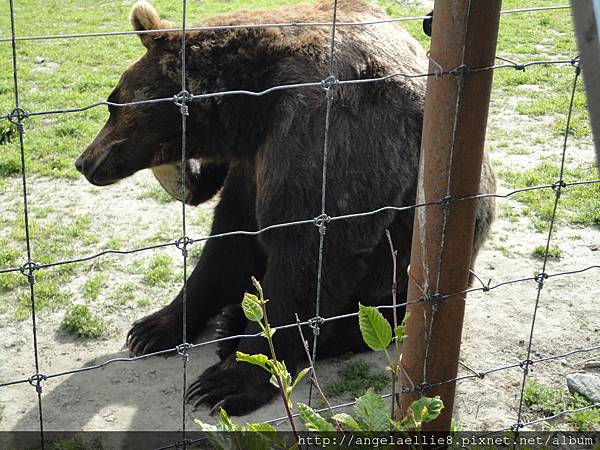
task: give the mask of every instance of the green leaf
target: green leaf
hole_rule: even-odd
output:
[[[391,342],[392,338],[392,332],[390,324],[380,312],[375,307],[365,307],[359,303],[359,325],[363,339],[370,348],[375,351],[381,351],[387,349]]]
[[[265,432],[275,432],[276,430],[274,427],[266,423],[254,423],[252,424],[248,424],[244,426],[244,431]]]
[[[357,399],[354,408],[355,413],[365,427],[364,431],[388,431],[390,415],[387,407],[384,401],[380,396],[376,394],[372,388],[369,388],[366,393]]]
[[[229,439],[225,438],[224,433],[219,433],[219,431],[224,431],[221,423],[220,426],[213,425],[203,422],[198,419],[194,419],[194,422],[199,426],[202,431],[207,432],[206,435],[207,438],[211,444],[213,449],[218,450],[229,450],[231,447],[231,443]]]
[[[279,384],[277,377],[273,374],[270,378],[269,381],[271,384],[278,388],[280,387]]]
[[[263,315],[263,311],[257,297],[253,295],[246,293],[242,301],[242,308],[245,316],[249,321],[258,322],[262,321]]]
[[[236,360],[249,363],[255,365],[259,366],[268,371],[271,372],[271,370],[268,363],[270,362],[269,358],[263,354],[256,354],[252,355],[246,354],[242,352],[236,351]]]
[[[426,423],[435,420],[440,414],[444,406],[442,401],[439,396],[433,398],[423,397],[413,402],[409,408],[408,417],[412,417],[414,428],[420,428],[424,422]]]
[[[232,422],[226,412],[222,407],[220,410],[220,424],[224,427],[226,431],[240,431],[241,427]]]
[[[401,325],[400,325],[394,329],[394,332],[396,339],[399,343],[403,342],[406,338],[407,337],[405,333],[406,329],[406,322],[410,315],[410,313],[406,313],[402,321]]]
[[[363,431],[360,426],[357,422],[353,417],[346,413],[339,413],[332,416],[332,420],[337,422],[349,429],[356,431]]]
[[[276,329],[266,328],[259,334],[262,336],[266,338],[269,338],[273,336],[277,330]]]
[[[308,431],[317,432],[331,432],[336,431],[335,427],[331,424],[324,418],[311,408],[307,405],[302,403],[298,403],[297,405],[299,412],[300,417]]]
[[[295,380],[291,386],[291,389],[294,389],[299,382],[304,378],[307,373],[311,370],[310,367],[309,367],[300,371],[297,376]]]
[[[202,431],[210,432],[217,431],[217,427],[214,425],[207,423],[203,422],[199,419],[195,418],[194,423],[198,425],[200,427]]]

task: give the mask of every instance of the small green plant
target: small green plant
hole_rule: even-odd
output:
[[[296,403],[299,415],[306,430],[313,432],[338,432],[349,431],[372,432],[401,432],[420,429],[423,423],[435,420],[443,410],[443,403],[439,397],[431,398],[423,397],[413,402],[403,417],[397,417],[395,407],[395,387],[400,368],[400,343],[405,339],[406,315],[403,322],[393,328],[377,308],[359,305],[359,326],[364,341],[372,350],[383,352],[388,360],[392,383],[391,408],[387,406],[384,399],[371,388],[356,399],[353,414],[343,413],[334,414],[330,406],[331,417],[327,418],[304,403]],[[288,419],[296,438],[295,449],[299,443],[297,431],[292,412],[294,406],[291,400],[291,393],[305,375],[310,371],[313,384],[328,406],[329,404],[318,383],[311,358],[298,321],[298,326],[311,366],[301,370],[295,380],[288,371],[284,362],[277,359],[272,339],[274,332],[269,323],[266,306],[268,300],[264,299],[262,287],[256,279],[251,279],[259,295],[245,294],[242,303],[243,312],[248,320],[258,323],[269,344],[271,358],[263,354],[250,355],[240,352],[236,352],[236,360],[245,362],[259,366],[271,375],[271,383],[278,387],[288,415]],[[219,423],[215,425],[206,424],[198,419],[194,421],[205,431],[234,431],[243,433],[209,433],[208,438],[215,449],[244,448],[288,448],[280,442],[275,444],[272,440],[274,428],[267,424],[251,424],[240,426],[233,423],[225,411],[221,410]],[[388,348],[394,341],[396,351],[393,359]],[[245,439],[257,439],[250,445]]]
[[[151,260],[148,268],[144,274],[143,281],[151,286],[162,285],[171,280],[175,277],[172,259],[167,255],[156,255]]]
[[[534,379],[529,379],[525,385],[524,396],[525,404],[533,411],[546,416],[550,416],[558,413],[562,411],[585,407],[590,405],[590,402],[577,394],[571,395],[566,390],[542,385]],[[567,415],[566,418],[573,426],[578,431],[600,431],[600,409],[596,408],[592,408]]]
[[[293,406],[291,399],[291,394],[293,390],[310,369],[306,368],[300,371],[294,381],[284,362],[277,359],[273,341],[273,335],[275,331],[271,328],[268,318],[266,307],[268,300],[264,298],[264,294],[260,283],[252,276],[252,282],[259,295],[257,296],[246,292],[242,301],[242,308],[245,316],[249,321],[257,323],[262,331],[262,335],[268,341],[271,358],[263,354],[255,354],[251,355],[236,351],[236,361],[249,363],[260,367],[271,375],[270,382],[279,389],[288,417],[289,421],[297,441],[297,432],[292,412]],[[242,429],[232,424],[226,413],[221,410],[221,426],[230,431],[241,431]],[[202,427],[205,432],[213,429],[196,418],[195,422]],[[262,429],[265,431],[275,431],[272,427],[265,424],[260,425],[268,427]],[[217,441],[212,443],[216,445]]]
[[[101,319],[92,314],[86,305],[74,305],[68,309],[61,324],[62,328],[75,335],[86,338],[96,338],[101,336],[106,331],[107,327],[106,323]]]
[[[0,124],[0,145],[5,145],[13,141],[13,140],[17,135],[17,131],[16,126],[12,123],[8,121],[2,121]]]
[[[92,301],[97,300],[99,296],[101,291],[104,287],[106,283],[106,274],[99,273],[87,279],[83,287],[84,293],[84,297],[88,300]]]
[[[111,299],[113,300],[116,305],[122,306],[135,299],[136,294],[141,288],[134,283],[126,283],[117,287],[111,295]]]
[[[362,361],[345,365],[339,372],[338,379],[334,382],[324,386],[323,389],[324,394],[329,397],[337,397],[348,394],[355,398],[362,395],[371,387],[378,393],[383,391],[387,386],[389,382],[389,378],[387,374],[383,372],[376,373],[372,373],[367,362]]]
[[[161,204],[165,204],[172,203],[176,201],[171,195],[160,186],[154,185],[143,193],[139,194],[137,198],[141,200],[146,199],[152,199],[156,201]]]
[[[562,253],[561,249],[557,246],[550,246],[548,249],[548,257],[554,259],[559,259],[562,257]],[[546,245],[539,245],[533,250],[532,255],[538,258],[544,258],[546,254]]]

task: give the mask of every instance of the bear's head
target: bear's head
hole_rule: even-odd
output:
[[[101,131],[75,162],[76,168],[94,185],[109,185],[140,170],[175,161],[181,156],[181,137],[180,110],[170,101],[137,105],[131,103],[152,99],[171,98],[182,89],[178,79],[180,72],[178,68],[179,60],[177,37],[182,35],[172,32],[147,32],[151,30],[162,30],[174,27],[171,23],[161,20],[155,9],[147,1],[139,1],[134,6],[131,13],[131,22],[135,30],[143,33],[138,35],[147,50],[144,56],[126,69],[116,87],[108,98],[108,102],[118,104],[130,104],[125,106],[108,105],[109,119]]]

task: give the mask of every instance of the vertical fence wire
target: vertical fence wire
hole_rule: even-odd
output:
[[[28,201],[24,137],[25,129],[22,121],[27,115],[20,105],[18,71],[15,24],[14,3],[10,0],[9,4],[10,12],[13,76],[15,106],[13,119],[17,129],[19,138],[23,206],[24,228],[26,248],[27,262],[22,273],[27,276],[29,286],[32,320],[32,331],[34,355],[35,375],[29,379],[30,384],[35,385],[38,403],[39,425],[41,448],[45,450],[44,437],[44,428],[42,394],[42,385],[43,377],[40,372],[39,353],[37,331],[36,315],[35,292],[35,274],[34,276],[35,264],[32,259],[31,242],[29,220]]]
[[[326,109],[325,118],[323,149],[322,174],[321,195],[321,212],[320,219],[317,224],[319,228],[319,243],[316,292],[314,321],[312,326],[313,334],[312,361],[316,363],[318,339],[320,328],[320,307],[322,283],[324,244],[327,218],[326,211],[326,193],[327,173],[328,153],[330,142],[331,111],[333,102],[333,92],[337,81],[334,74],[336,33],[337,11],[337,0],[333,0],[332,25],[331,30],[328,75],[322,84],[325,94]],[[313,389],[312,382],[309,386],[308,401],[308,405],[311,406]]]
[[[187,143],[186,139],[187,127],[188,105],[189,95],[187,91],[186,74],[186,28],[187,4],[186,0],[182,0],[182,24],[180,58],[181,58],[180,68],[181,72],[181,92],[179,95],[179,103],[181,118],[181,163],[182,207],[181,211],[182,217],[182,237],[179,242],[183,260],[182,314],[182,341],[179,352],[182,358],[183,369],[182,378],[182,444],[184,450],[187,448],[186,431],[186,408],[187,386],[187,367],[190,347],[187,341],[187,264],[188,252],[187,248],[189,241],[187,234],[186,211],[186,176],[187,154]]]
[[[552,213],[549,224],[545,247],[541,273],[536,276],[537,280],[537,289],[528,342],[526,357],[522,364],[523,374],[520,392],[517,420],[514,426],[514,431],[518,432],[522,425],[521,421],[523,410],[525,388],[531,362],[531,354],[535,327],[541,294],[545,279],[548,277],[546,271],[549,258],[550,246],[557,216],[557,210],[562,190],[564,186],[564,173],[568,139],[570,131],[572,116],[577,85],[580,73],[580,67],[579,63],[575,62],[575,74],[572,87],[564,135],[560,167],[559,180],[555,183],[554,188],[555,195]]]

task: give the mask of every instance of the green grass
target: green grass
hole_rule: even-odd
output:
[[[167,192],[159,185],[154,185],[149,188],[144,192],[137,196],[138,199],[151,199],[155,200],[161,204],[168,204],[177,201]]]
[[[562,250],[557,246],[550,246],[548,250],[548,257],[552,259],[560,259],[562,256]],[[546,245],[540,245],[535,247],[532,253],[532,255],[538,258],[544,258],[546,254]]]
[[[542,385],[534,379],[529,379],[526,384],[524,392],[524,401],[531,411],[535,412],[544,416],[550,416],[565,410],[581,408],[590,405],[590,402],[577,394],[573,395],[569,394],[567,390]],[[565,416],[566,418],[577,431],[600,431],[600,409],[594,408]]]
[[[84,293],[84,297],[88,300],[93,301],[98,299],[102,290],[106,284],[106,274],[99,273],[87,279],[83,287]]]
[[[557,218],[559,222],[567,223],[573,225],[600,225],[600,184],[596,183],[591,185],[569,186],[562,189],[557,211]],[[539,230],[547,229],[550,220],[553,212],[555,195],[553,190],[548,188],[523,192],[512,197],[528,207],[523,213],[532,217],[534,227]],[[560,174],[560,170],[557,164],[545,162],[534,168],[523,172],[515,172],[508,170],[503,170],[498,173],[513,188],[523,188],[551,184],[558,181]],[[564,179],[567,183],[577,181],[594,180],[598,178],[597,170],[592,165],[584,167],[566,168],[564,175]]]
[[[143,54],[144,49],[136,35],[126,36],[44,41],[27,41],[17,43],[17,59],[22,107],[30,112],[48,111],[69,107],[85,106],[106,99],[126,67]],[[81,113],[60,114],[32,117],[25,121],[27,131],[25,138],[28,171],[53,177],[76,178],[80,176],[73,167],[74,160],[100,129],[107,118],[106,107],[97,107]],[[82,2],[78,0],[23,0],[15,3],[16,32],[19,36],[101,32],[131,30],[128,17],[132,2],[111,1],[101,2]],[[190,24],[206,16],[247,8],[269,7],[299,2],[296,0],[235,0],[229,1],[210,0],[189,3],[187,10]],[[0,116],[14,109],[11,48],[8,42],[0,45]],[[13,134],[0,153],[0,177],[15,176],[20,172],[19,145]],[[168,0],[153,0],[154,4],[163,17],[180,23],[181,3]],[[0,36],[10,37],[8,3],[0,5]],[[0,127],[0,142],[10,132]]]
[[[391,383],[390,376],[384,372],[372,373],[367,362],[362,361],[360,362],[346,364],[338,373],[338,378],[335,382],[328,384],[323,387],[323,391],[326,396],[331,398],[347,395],[356,398],[364,394],[369,387],[373,387],[376,392],[381,392]]]
[[[175,278],[175,273],[171,257],[167,255],[156,255],[151,260],[144,274],[143,279],[145,283],[152,286],[161,285]]]
[[[140,290],[140,287],[135,283],[129,282],[120,285],[115,289],[111,295],[111,303],[114,305],[122,306],[127,304],[135,299],[136,295]]]
[[[79,337],[88,338],[97,338],[103,335],[107,329],[107,324],[99,317],[93,314],[86,305],[74,305],[67,310],[64,318],[61,324],[61,327],[71,333]]]
[[[97,241],[97,235],[90,230],[92,218],[81,215],[49,215],[49,208],[33,208],[31,216],[36,219],[30,221],[31,249],[37,263],[43,264],[66,260],[92,247]],[[48,307],[57,308],[70,303],[70,297],[65,290],[65,285],[84,268],[68,263],[51,269],[35,271],[35,291],[36,311]],[[27,278],[19,272],[0,275],[0,294],[9,294],[0,296],[0,308],[13,310],[15,319],[21,320],[29,317],[31,308],[30,293]],[[0,238],[0,267],[5,268],[19,267],[25,262],[24,229],[24,220],[19,214],[15,218],[2,219],[2,228],[7,231]]]

